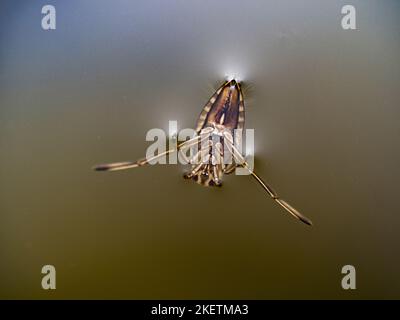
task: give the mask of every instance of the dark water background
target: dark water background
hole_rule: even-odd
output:
[[[339,1],[3,1],[0,5],[0,298],[390,298],[400,298],[399,211],[400,117],[400,1],[350,1],[357,9],[357,31],[344,31],[341,27],[341,7],[349,2]],[[147,145],[145,134],[151,128],[167,128],[169,120],[177,120],[180,129],[193,126],[200,111],[213,89],[228,74],[238,76],[250,85],[246,127],[255,129],[256,170],[285,198],[313,220],[315,226],[310,228],[294,220],[273,202],[251,178],[244,176],[228,176],[222,189],[203,188],[182,179],[183,167],[169,165],[112,173],[99,173],[89,170],[96,163],[143,158]],[[57,30],[48,32],[41,29],[41,7],[47,3],[55,5],[57,12]],[[51,263],[57,268],[57,290],[49,292],[41,289],[41,267]],[[343,291],[340,286],[342,265],[353,264],[357,271],[357,291]]]

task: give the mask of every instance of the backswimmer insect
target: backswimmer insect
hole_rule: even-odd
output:
[[[194,146],[198,146],[199,151],[192,156],[188,161],[192,166],[191,170],[183,176],[184,178],[193,180],[204,186],[222,186],[222,175],[234,172],[237,167],[241,167],[247,170],[265,190],[272,199],[293,216],[308,225],[313,225],[310,220],[278,196],[276,192],[266,183],[252,170],[242,154],[236,147],[234,141],[234,130],[244,128],[245,118],[245,110],[243,94],[240,83],[233,79],[222,84],[212,96],[204,107],[197,121],[195,132],[196,130],[197,135],[191,139],[178,144],[176,148],[171,149],[146,159],[142,159],[135,162],[121,162],[97,165],[93,168],[97,171],[113,171],[134,168],[146,165],[170,153],[179,151],[182,156],[182,152]],[[227,151],[233,160],[229,163],[225,162]]]

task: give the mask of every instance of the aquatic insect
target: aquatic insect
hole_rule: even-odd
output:
[[[229,174],[235,171],[236,167],[241,167],[246,169],[264,189],[271,198],[294,217],[307,224],[312,225],[311,221],[290,205],[284,200],[279,197],[276,192],[255,173],[250,167],[243,156],[234,143],[234,130],[244,128],[245,116],[245,110],[243,94],[240,83],[234,79],[223,83],[212,96],[204,107],[198,119],[195,131],[198,134],[193,138],[178,144],[177,148],[173,148],[149,158],[140,160],[133,162],[120,162],[95,166],[94,169],[98,171],[113,171],[139,167],[146,165],[172,152],[180,151],[180,155],[184,156],[184,151],[194,146],[199,146],[199,151],[187,161],[192,164],[191,171],[185,174],[184,178],[193,180],[202,185],[207,186],[222,186],[221,182],[223,174]],[[224,157],[228,152],[233,160],[229,163],[223,161]]]

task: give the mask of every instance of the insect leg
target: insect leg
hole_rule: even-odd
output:
[[[212,160],[213,160],[212,164],[213,164],[214,175],[219,183],[219,184],[223,183],[220,181],[222,180],[223,168],[224,164],[223,163],[224,159],[223,152],[223,148],[221,143],[219,142],[218,141],[215,145],[215,153]]]
[[[185,164],[197,164],[200,157],[200,161],[201,161],[203,153],[204,153],[204,149],[209,149],[210,145],[208,141],[209,137],[209,135],[205,135],[201,134],[201,135],[197,137],[200,137],[200,141],[194,140],[193,141],[189,140],[182,145],[183,146],[179,146],[179,156],[183,159]],[[198,144],[198,142],[201,146],[201,149],[197,151],[195,155],[193,157],[189,158],[186,154],[188,148]]]
[[[186,148],[191,146],[197,143],[201,136],[196,136],[196,137],[181,143],[177,147],[177,149],[170,149],[147,159],[146,158],[135,161],[136,162],[130,161],[113,163],[97,165],[93,169],[97,171],[114,171],[127,169],[134,168],[146,165],[153,161],[165,156],[182,148]]]
[[[199,163],[198,165],[193,168],[190,172],[185,174],[184,177],[185,179],[189,179],[191,178],[198,173],[203,166],[203,163]]]
[[[184,174],[184,179],[189,179],[193,177],[198,174],[201,170],[203,172],[208,169],[207,167],[207,163],[209,163],[210,159],[210,155],[209,153],[213,143],[211,142],[213,141],[209,140],[204,144],[202,144],[202,147],[190,161],[191,164],[193,164],[192,169],[190,172]]]
[[[236,162],[249,171],[249,172],[264,189],[269,195],[269,196],[294,217],[308,225],[312,225],[311,220],[304,216],[297,210],[294,208],[284,200],[279,198],[278,194],[266,183],[252,170],[250,168],[248,164],[245,160],[241,153],[237,150],[233,144],[229,136],[227,139],[224,139],[229,150],[233,155]]]

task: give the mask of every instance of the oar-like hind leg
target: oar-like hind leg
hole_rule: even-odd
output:
[[[269,196],[294,217],[308,225],[312,225],[312,221],[303,215],[284,200],[279,198],[278,194],[266,183],[252,170],[250,168],[248,164],[245,160],[241,153],[237,150],[233,144],[232,136],[228,133],[229,134],[224,134],[225,139],[224,140],[228,149],[232,154],[236,162],[241,166],[249,171],[249,172],[264,189],[269,195]]]
[[[106,164],[102,164],[94,166],[93,169],[97,171],[113,171],[129,169],[138,167],[146,165],[171,153],[186,148],[190,147],[196,144],[201,137],[200,135],[179,144],[176,149],[171,149],[161,153],[149,158],[145,158],[134,162],[130,161],[124,162],[119,162]]]

